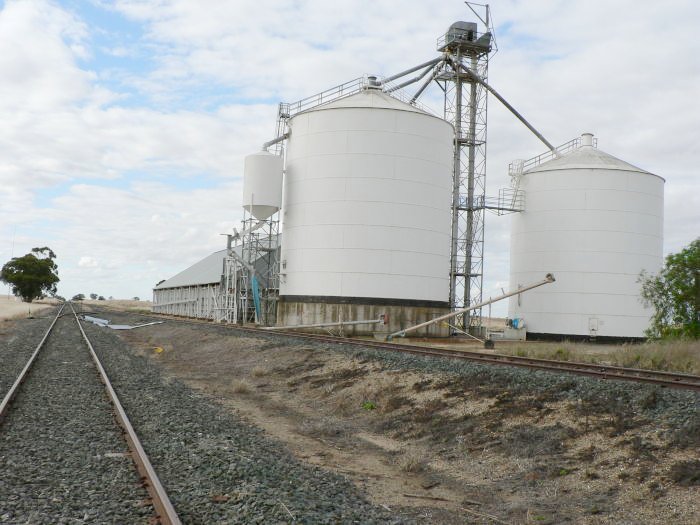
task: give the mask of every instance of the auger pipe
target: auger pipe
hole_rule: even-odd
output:
[[[423,92],[430,84],[436,77],[439,70],[433,67],[433,72],[424,82],[419,89],[411,99],[409,103],[412,104],[418,99]]]
[[[459,63],[458,66],[468,75],[477,82],[482,85],[492,94],[517,118],[542,142],[551,150],[556,157],[560,156],[556,148],[539,132],[508,102],[491,86],[475,72],[471,70],[463,64]]]
[[[262,144],[262,150],[265,151],[271,146],[289,138],[289,132],[286,133],[276,138],[266,142]]]
[[[528,285],[524,287],[489,300],[457,310],[423,323],[389,334],[385,340],[390,341],[395,337],[403,337],[408,333],[433,324],[443,321],[496,302],[512,296],[520,294],[540,286],[551,283],[555,281],[554,275],[548,272],[544,280]]]
[[[381,80],[382,85],[392,81],[425,67],[431,67],[436,64],[444,58],[440,57],[426,62],[409,69],[396,74],[385,78]]]
[[[430,65],[418,75],[397,85],[392,86],[385,90],[386,93],[390,93],[398,90],[408,86],[417,82],[424,78],[433,69],[434,65]]]

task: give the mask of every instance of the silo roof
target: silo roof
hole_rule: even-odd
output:
[[[308,111],[317,111],[330,109],[347,108],[368,108],[389,109],[412,112],[435,117],[427,112],[414,106],[404,102],[378,89],[366,89],[359,92],[323,105],[311,109]]]
[[[557,170],[582,169],[588,169],[592,168],[612,170],[630,171],[652,175],[664,179],[658,176],[631,164],[591,146],[583,146],[559,157],[552,159],[526,171],[524,174]]]

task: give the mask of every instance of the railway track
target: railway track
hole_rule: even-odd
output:
[[[7,519],[29,522],[89,520],[108,521],[139,518],[149,519],[139,508],[152,507],[154,515],[150,517],[150,522],[178,525],[180,521],[114,390],[106,373],[71,304],[63,303],[50,326],[0,403],[0,456],[3,460],[5,481],[0,486],[0,521]],[[101,465],[110,459],[116,460],[114,473],[101,472]],[[131,458],[136,471],[124,464],[118,458]],[[126,442],[128,452],[112,451],[125,448],[121,436]],[[99,395],[101,382],[107,397]],[[120,509],[125,509],[126,517],[118,515]],[[115,500],[103,504],[99,498]]]
[[[488,354],[470,351],[424,347],[413,345],[361,340],[351,340],[337,337],[314,334],[303,334],[275,331],[274,334],[284,334],[285,336],[309,339],[316,341],[367,347],[424,356],[438,357],[479,362],[489,364],[505,365],[526,368],[583,375],[605,379],[621,380],[655,384],[660,386],[700,391],[700,376],[679,373],[619,367],[604,365],[533,358],[500,354]],[[266,333],[272,332],[246,327],[238,327],[242,330]]]
[[[605,380],[618,380],[652,384],[663,387],[700,391],[700,376],[681,373],[620,367],[588,363],[563,361],[470,351],[438,348],[379,341],[352,339],[334,336],[286,331],[270,331],[252,327],[235,325],[220,325],[233,330],[276,337],[284,337],[357,347],[374,348],[381,350],[406,353],[421,356],[426,356],[464,360],[489,364],[502,365],[587,376]],[[156,319],[173,319],[179,322],[199,324],[213,324],[207,320],[184,319],[179,317],[155,314],[149,315],[139,314],[139,315]]]

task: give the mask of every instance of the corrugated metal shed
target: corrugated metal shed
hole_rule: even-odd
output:
[[[226,249],[213,253],[205,258],[179,273],[156,286],[156,290],[168,288],[174,288],[186,286],[202,285],[220,283],[223,269],[223,261],[226,255]],[[238,251],[240,254],[240,247]]]
[[[220,284],[223,271],[224,259],[226,255],[226,249],[213,253],[172,277],[155,286],[154,290],[214,284]],[[262,273],[266,266],[265,261],[257,261],[255,265],[256,269],[259,273],[258,278],[261,279],[261,285],[266,286]],[[240,256],[242,252],[242,246],[233,246],[234,252]],[[279,241],[279,237],[273,240],[272,245],[278,245]],[[263,244],[267,241],[263,240]]]

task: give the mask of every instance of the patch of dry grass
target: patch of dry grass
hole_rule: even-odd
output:
[[[251,371],[251,375],[256,378],[264,377],[267,373],[266,369],[260,366],[254,366]]]
[[[530,357],[534,358],[567,361],[582,361],[590,357],[583,354],[581,346],[576,343],[567,342],[557,343],[529,343],[504,347],[498,347],[497,352],[503,354],[524,357]]]
[[[250,384],[245,381],[239,380],[234,380],[231,385],[231,389],[234,393],[241,394],[246,394],[251,392],[251,388]]]
[[[398,452],[394,462],[401,471],[409,473],[419,473],[424,471],[426,467],[426,459],[416,451],[404,449]]]
[[[610,354],[610,359],[613,364],[620,366],[656,370],[675,371],[696,374],[700,374],[700,341],[660,341],[634,345],[627,344],[621,346]]]
[[[587,343],[562,342],[558,343],[531,343],[499,347],[497,352],[509,355],[566,361],[600,363],[617,366],[626,367],[700,374],[700,341],[660,341],[637,344],[603,345],[598,346]]]

